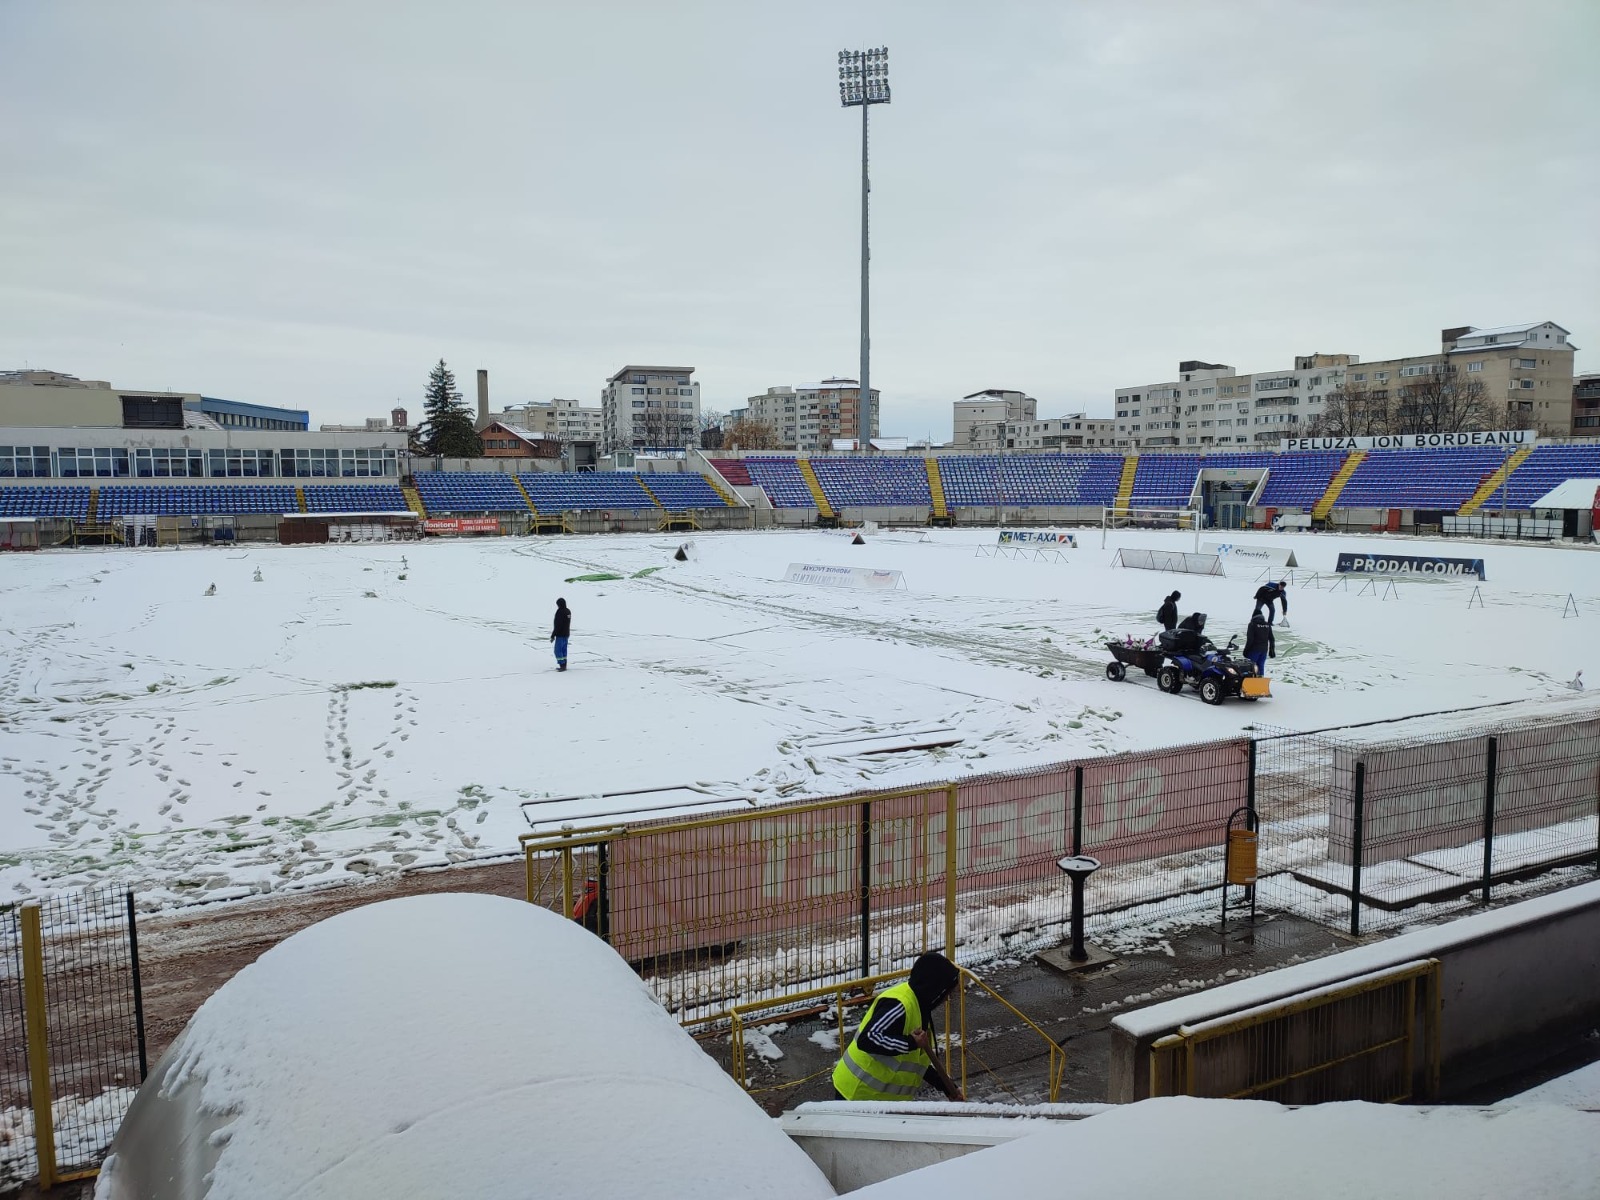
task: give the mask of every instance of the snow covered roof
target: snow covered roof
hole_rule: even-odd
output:
[[[1554,328],[1563,333],[1569,333],[1570,331],[1546,321],[1534,321],[1515,325],[1480,329],[1472,328],[1466,333],[1461,335],[1461,339],[1478,338],[1489,336],[1500,336],[1527,332],[1547,324],[1552,324]]]
[[[1141,1101],[1075,1122],[1068,1122],[853,1191],[851,1200],[970,1200],[974,1197],[1011,1196],[1039,1200],[1077,1200],[1084,1197],[1181,1197],[1185,1200],[1345,1200],[1351,1198],[1448,1197],[1452,1200],[1490,1200],[1510,1196],[1537,1196],[1544,1200],[1591,1200],[1600,1163],[1600,1115],[1545,1105],[1492,1109],[1332,1103],[1293,1109],[1270,1103],[1181,1097]]]
[[[96,1191],[97,1200],[356,1200],[460,1196],[499,1200],[532,1196],[729,1197],[811,1200],[836,1194],[819,1170],[678,1026],[619,955],[579,925],[536,906],[500,896],[442,894],[391,900],[345,912],[288,938],[235,976],[202,1006],[141,1088],[118,1133]]]
[[[202,412],[185,408],[182,415],[185,429],[215,430],[220,432],[224,427],[210,416]]]
[[[1551,509],[1590,509],[1595,505],[1597,491],[1600,487],[1600,478],[1573,478],[1565,481],[1529,505],[1530,510]]]

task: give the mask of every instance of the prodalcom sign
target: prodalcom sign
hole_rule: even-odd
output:
[[[1359,437],[1305,437],[1280,439],[1280,449],[1286,451],[1349,450],[1356,449],[1401,449],[1496,446],[1512,448],[1536,445],[1537,431],[1523,429],[1506,431],[1486,431],[1455,433],[1405,434]]]
[[[1475,576],[1480,580],[1486,579],[1484,560],[1478,559],[1350,553],[1340,553],[1337,560],[1336,571],[1340,573],[1360,573],[1391,576],[1400,575],[1417,575],[1446,578],[1450,577]]]

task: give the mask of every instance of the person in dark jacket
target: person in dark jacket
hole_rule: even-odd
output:
[[[550,639],[554,646],[554,653],[559,671],[564,672],[567,668],[568,643],[571,629],[571,613],[564,598],[558,598],[554,621]]]
[[[939,952],[925,952],[914,961],[909,979],[882,992],[867,1010],[854,1037],[846,1045],[833,1074],[836,1098],[848,1100],[891,1100],[911,1098],[922,1082],[937,1086],[951,1101],[964,1099],[959,1087],[939,1066],[931,1033],[932,1015],[957,987],[960,976],[952,963]]]
[[[1265,584],[1255,592],[1255,604],[1254,615],[1259,615],[1264,607],[1266,614],[1266,620],[1270,625],[1273,620],[1273,607],[1275,602],[1281,601],[1283,618],[1287,619],[1287,582],[1282,580]]]
[[[1266,658],[1275,656],[1275,639],[1271,622],[1264,619],[1258,610],[1252,617],[1247,628],[1243,655],[1255,666],[1258,675],[1266,676]]]
[[[1181,592],[1175,591],[1168,595],[1158,610],[1156,617],[1158,622],[1164,630],[1173,630],[1178,622],[1177,609],[1177,602],[1181,597]]]

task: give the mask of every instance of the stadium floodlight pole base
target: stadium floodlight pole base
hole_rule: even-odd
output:
[[[1157,508],[1153,507],[1129,508],[1102,507],[1102,549],[1106,549],[1106,532],[1111,529],[1138,528],[1194,530],[1194,553],[1200,553],[1200,536],[1203,524],[1202,511],[1194,508]]]

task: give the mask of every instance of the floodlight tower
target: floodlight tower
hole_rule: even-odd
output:
[[[889,103],[891,98],[888,80],[887,47],[861,51],[840,51],[838,57],[841,104],[845,107],[859,106],[862,112],[861,239],[860,360],[859,397],[859,449],[869,451],[871,444],[871,411],[869,301],[869,224],[868,113],[871,105]]]

